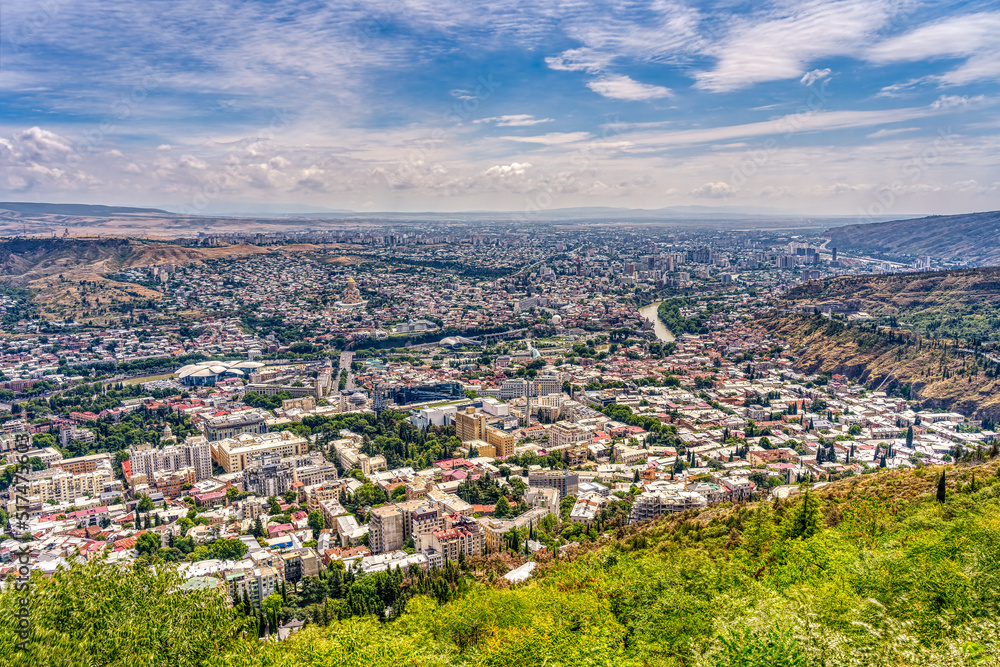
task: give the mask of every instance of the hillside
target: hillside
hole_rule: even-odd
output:
[[[852,300],[859,301],[860,309],[889,323],[898,324],[927,337],[957,338],[969,341],[1000,341],[1000,268],[980,268],[947,271],[877,275],[844,276],[806,283],[787,292],[783,298],[791,303],[814,305],[822,310]]]
[[[947,216],[937,216],[877,223],[849,225],[830,229],[823,234],[830,239],[827,247],[837,247],[840,252],[893,257],[904,259],[927,255],[937,259],[946,259],[981,265],[995,265],[1000,263],[1000,211]]]
[[[122,207],[98,205],[42,203],[38,202],[0,202],[0,214],[7,212],[28,215],[54,215],[93,216],[97,217],[104,216],[145,214],[169,214],[162,209],[148,208]]]
[[[874,325],[850,325],[818,316],[780,315],[775,314],[760,321],[762,327],[787,341],[798,357],[797,368],[803,372],[843,374],[855,381],[918,401],[926,408],[952,409],[979,416],[1000,417],[1000,364],[946,345],[931,341],[903,338],[899,334],[876,330]]]
[[[118,238],[86,239],[58,238],[17,238],[0,241],[0,283],[30,289],[43,318],[60,320],[70,318],[87,321],[83,306],[84,294],[95,303],[123,304],[138,300],[145,303],[161,298],[160,293],[138,284],[110,280],[106,276],[126,268],[167,264],[184,264],[209,259],[281,251],[245,244],[204,248],[190,248],[167,243]]]
[[[996,547],[1000,540],[1000,490],[996,458],[979,464],[901,472],[887,471],[838,481],[807,495],[673,516],[642,528],[621,529],[595,549],[541,564],[529,582],[512,588],[482,561],[463,572],[451,564],[449,572],[466,579],[465,592],[440,603],[431,595],[398,596],[424,578],[383,573],[355,578],[345,600],[329,599],[317,608],[333,620],[310,624],[286,643],[258,642],[253,617],[226,606],[220,593],[202,588],[182,593],[171,567],[122,569],[98,559],[56,574],[50,581],[37,576],[27,595],[8,586],[0,595],[0,665],[228,667],[397,667],[589,665],[695,667],[996,666],[1000,648],[1000,575]],[[17,597],[26,597],[33,632],[26,654],[15,650]],[[380,609],[387,597],[396,599],[392,622],[348,611],[359,601]],[[935,500],[935,489],[942,469],[946,484],[944,503]]]

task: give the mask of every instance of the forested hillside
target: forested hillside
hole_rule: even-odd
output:
[[[451,595],[399,593],[425,579],[404,574],[355,580],[370,609],[396,600],[383,617],[349,614],[324,626],[311,625],[281,644],[257,641],[252,616],[228,607],[214,591],[179,592],[180,579],[165,565],[157,575],[142,567],[122,570],[99,559],[36,582],[27,599],[34,631],[27,654],[16,651],[15,618],[20,593],[8,586],[0,596],[0,665],[276,667],[280,666],[609,665],[621,666],[684,665],[743,667],[863,665],[868,666],[996,665],[1000,649],[1000,489],[995,448],[992,457],[945,468],[881,473],[848,479],[792,498],[741,506],[719,506],[701,513],[675,516],[641,529],[622,529],[589,552],[543,564],[527,584],[511,588],[483,563],[467,567],[464,584]]]

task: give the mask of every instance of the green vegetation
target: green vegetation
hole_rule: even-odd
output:
[[[720,508],[663,520],[643,529],[618,527],[615,540],[566,561],[544,561],[529,583],[510,589],[494,588],[495,570],[487,559],[467,566],[466,575],[453,562],[437,576],[397,571],[353,579],[330,569],[267,603],[261,613],[240,602],[231,610],[209,591],[178,593],[178,580],[166,566],[156,575],[144,569],[114,567],[99,561],[78,565],[46,582],[39,576],[30,595],[35,633],[28,656],[16,653],[13,617],[18,593],[8,586],[0,596],[0,664],[89,665],[200,665],[236,667],[299,665],[683,665],[749,667],[779,665],[990,665],[1000,650],[1000,578],[996,546],[1000,541],[1000,489],[994,461],[978,467],[949,469],[943,502],[935,492],[943,476],[934,471],[888,472],[853,479],[790,500]],[[294,615],[311,623],[287,643],[276,644],[253,641],[261,629]]]

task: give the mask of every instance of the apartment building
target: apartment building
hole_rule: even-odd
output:
[[[478,412],[472,407],[468,407],[463,411],[457,412],[454,417],[454,421],[456,430],[456,435],[463,443],[477,440],[488,441],[486,435],[487,422],[489,418],[487,415]]]
[[[458,560],[463,553],[466,557],[473,557],[483,555],[486,549],[486,540],[485,531],[479,523],[470,517],[458,516],[446,529],[430,532],[430,548],[438,552],[444,560]]]
[[[578,491],[578,474],[568,471],[529,471],[529,487],[548,488],[555,489],[559,494],[560,500],[568,496],[576,496]]]
[[[73,501],[82,496],[98,496],[107,491],[122,491],[121,481],[116,481],[110,468],[101,468],[81,474],[72,474],[58,468],[49,469],[32,473],[27,482],[27,497],[36,496],[43,502],[53,501],[57,503]]]
[[[51,464],[51,468],[58,468],[72,475],[89,473],[93,472],[99,468],[106,468],[110,470],[112,466],[111,454],[107,453],[101,453],[56,461]]]
[[[154,448],[146,442],[128,449],[132,476],[143,475],[150,481],[156,472],[175,472],[187,467],[194,468],[195,482],[212,477],[212,463],[211,446],[205,436],[189,436],[183,444],[160,448]]]
[[[273,452],[282,458],[303,455],[308,452],[308,440],[289,431],[279,432],[254,435],[245,433],[234,438],[229,438],[211,443],[211,458],[228,473],[242,472],[254,457]]]
[[[566,421],[560,421],[549,427],[549,442],[552,447],[570,446],[582,443],[589,443],[591,439],[591,432],[581,425]]]
[[[404,541],[403,516],[401,511],[392,504],[371,509],[369,520],[369,535],[370,547],[372,554],[377,554],[395,551],[401,549]]]
[[[431,548],[432,544],[431,534],[445,529],[445,520],[437,508],[422,502],[419,507],[412,513],[411,524],[411,533],[416,551],[421,551]]]
[[[252,410],[214,417],[204,423],[205,434],[209,442],[214,442],[234,438],[242,434],[259,435],[267,432],[266,420],[269,415],[261,410]]]
[[[495,457],[502,458],[513,455],[516,442],[516,438],[513,434],[491,426],[487,426],[486,431],[486,441],[495,448]]]

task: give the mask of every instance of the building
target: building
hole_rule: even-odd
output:
[[[189,436],[184,443],[157,449],[146,443],[135,446],[128,450],[132,476],[145,475],[151,481],[155,472],[175,472],[187,467],[194,468],[195,482],[212,477],[212,466],[211,445],[204,436]]]
[[[28,497],[37,496],[43,503],[51,501],[56,503],[71,502],[83,496],[98,496],[106,492],[122,492],[122,485],[120,481],[115,480],[110,468],[99,468],[86,473],[73,474],[56,467],[30,474],[26,484],[27,488],[23,494],[19,489],[19,494]]]
[[[277,454],[273,452],[267,452],[252,458],[250,463],[243,470],[242,484],[244,491],[263,497],[279,496],[289,490],[295,481],[295,465],[293,459],[283,459]]]
[[[93,472],[99,468],[107,468],[109,471],[112,467],[111,453],[101,453],[56,461],[51,464],[51,468],[57,468],[74,475]]]
[[[335,304],[338,308],[348,310],[362,308],[368,303],[363,300],[361,294],[353,277],[349,277],[341,300]]]
[[[463,411],[457,412],[454,417],[454,421],[456,430],[456,436],[463,442],[469,442],[477,440],[488,441],[486,436],[487,416],[478,412],[472,407],[468,407]]]
[[[473,557],[483,555],[486,549],[486,541],[485,532],[480,524],[472,518],[460,515],[450,522],[450,527],[430,533],[430,547],[440,554],[444,560],[458,560],[460,556]]]
[[[486,427],[486,441],[495,448],[496,457],[503,458],[513,455],[516,442],[516,438],[513,434],[491,426]]]
[[[257,435],[267,432],[266,420],[269,415],[263,411],[251,410],[215,417],[205,422],[204,427],[206,437],[210,443],[244,434]]]
[[[545,396],[562,393],[562,382],[558,376],[552,375],[542,375],[537,378],[535,382],[536,392],[536,396]]]
[[[370,511],[369,522],[369,535],[370,547],[372,554],[377,554],[395,551],[401,549],[404,541],[403,516],[401,511],[394,505],[387,505],[374,508]]]
[[[552,447],[560,447],[576,445],[582,443],[589,443],[591,439],[591,432],[578,424],[566,421],[561,421],[552,425],[549,429],[549,442]]]
[[[582,524],[588,526],[593,524],[599,511],[609,502],[608,498],[598,493],[590,492],[581,495],[577,500],[569,515],[569,520],[574,523]]]
[[[527,397],[531,390],[531,382],[522,378],[510,378],[503,381],[500,388],[500,398],[505,401],[514,399]]]
[[[444,530],[445,526],[444,518],[436,507],[417,500],[421,503],[417,509],[412,512],[410,530],[415,549],[421,551],[432,548],[432,541],[431,534],[437,531]]]
[[[282,458],[303,455],[308,452],[308,441],[304,438],[296,435],[289,430],[259,435],[243,434],[235,438],[231,438],[211,443],[211,458],[228,473],[242,472],[254,457],[273,452]]]
[[[84,443],[94,443],[95,437],[89,429],[78,427],[74,425],[66,425],[59,428],[59,442],[62,447],[67,447],[69,443],[75,440]]]
[[[188,386],[212,386],[222,379],[231,378],[242,378],[256,370],[263,367],[264,363],[249,361],[232,362],[228,361],[206,361],[187,365],[180,368],[177,372],[179,381]]]
[[[559,494],[560,500],[568,496],[576,496],[578,491],[578,474],[568,471],[531,471],[529,474],[529,487],[548,488],[555,489]]]
[[[690,509],[706,507],[707,503],[705,497],[696,492],[683,490],[683,486],[666,482],[653,482],[647,486],[645,491],[635,499],[630,516],[630,523],[634,523],[654,519],[668,513],[678,513]]]

